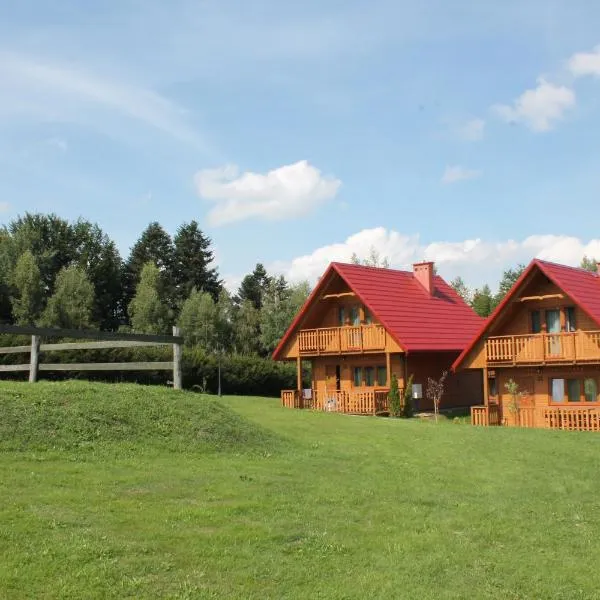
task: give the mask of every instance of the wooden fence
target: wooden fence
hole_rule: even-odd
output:
[[[324,392],[313,389],[306,398],[304,393],[296,390],[282,390],[281,395],[282,406],[290,408],[301,408],[353,414],[361,414],[366,415],[387,413],[389,409],[388,404],[389,389],[380,389]]]
[[[28,363],[9,365],[0,365],[0,372],[29,372],[29,382],[37,382],[39,371],[143,371],[168,370],[173,372],[173,388],[182,390],[182,355],[183,339],[179,334],[179,328],[173,327],[173,336],[137,334],[83,330],[76,330],[0,325],[0,334],[24,335],[31,336],[31,344],[26,346],[0,347],[0,354],[29,354],[30,359]],[[105,349],[155,346],[168,345],[173,347],[173,361],[109,363],[40,363],[40,353],[56,351]],[[41,338],[82,339],[97,340],[89,342],[75,342],[41,343]]]

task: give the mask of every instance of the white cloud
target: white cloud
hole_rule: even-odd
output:
[[[576,103],[576,97],[574,91],[565,86],[554,85],[539,77],[536,88],[525,91],[520,97],[515,100],[512,106],[504,105],[497,105],[492,108],[501,118],[510,123],[523,123],[533,131],[542,132],[552,129],[556,122],[562,119],[566,111],[574,107]]]
[[[450,184],[465,180],[475,179],[481,176],[482,171],[469,169],[458,165],[453,166],[447,166],[440,181],[445,184]]]
[[[458,136],[465,141],[478,141],[483,140],[485,128],[485,120],[478,118],[474,118],[461,125],[457,130]]]
[[[294,282],[305,280],[315,283],[331,261],[349,262],[353,253],[366,258],[373,247],[382,257],[387,257],[392,268],[410,269],[413,262],[424,260],[435,260],[441,275],[449,281],[459,275],[470,285],[474,287],[488,283],[494,289],[504,270],[520,263],[527,263],[534,257],[570,265],[577,266],[584,255],[600,258],[600,238],[587,241],[572,236],[552,235],[534,235],[521,240],[486,241],[478,238],[454,242],[439,241],[426,244],[421,243],[419,235],[407,235],[381,227],[360,231],[341,242],[321,247],[306,255],[298,257],[288,262],[276,262],[267,266],[269,272],[281,273]]]
[[[68,144],[66,140],[62,138],[58,137],[52,137],[45,141],[46,145],[59,151],[63,153],[68,151]]]
[[[586,53],[584,52],[574,54],[568,61],[568,67],[571,73],[576,77],[592,75],[600,77],[600,44],[594,48],[594,51]]]
[[[280,220],[303,216],[311,212],[320,205],[336,196],[341,185],[341,181],[333,177],[323,176],[319,170],[304,160],[269,171],[265,174],[250,172],[240,173],[236,166],[226,166],[221,168],[200,170],[194,178],[199,196],[216,204],[209,213],[209,220],[212,225],[218,226],[255,217],[271,220]]]
[[[10,211],[12,207],[10,203],[2,201],[1,203],[0,201],[0,213],[6,213]]]
[[[97,120],[105,120],[106,114],[115,114],[151,127],[179,140],[201,147],[203,142],[186,121],[183,109],[154,91],[145,87],[107,77],[79,67],[49,62],[45,60],[12,53],[0,52],[0,79],[2,83],[2,95],[0,99],[0,117],[33,116],[47,120],[63,122],[77,122],[84,119],[88,124],[95,124]]]

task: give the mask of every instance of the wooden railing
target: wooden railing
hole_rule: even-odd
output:
[[[17,364],[0,364],[0,372],[28,372],[31,383],[37,382],[40,372],[130,371],[149,371],[167,370],[173,372],[173,388],[182,390],[182,358],[183,340],[177,327],[173,327],[173,336],[160,335],[49,328],[42,328],[31,326],[19,326],[0,324],[0,334],[23,335],[31,336],[31,344],[26,346],[0,346],[0,355],[29,355],[29,362]],[[106,363],[93,362],[73,363],[68,362],[52,363],[41,362],[40,356],[48,352],[80,350],[84,351],[91,350],[119,348],[148,347],[146,346],[173,346],[173,361],[165,361]],[[41,343],[44,338],[60,338],[59,343]],[[87,342],[65,342],[64,339],[95,340]]]
[[[471,407],[471,424],[478,426],[497,426],[501,424],[501,422],[499,406],[495,404],[491,404],[488,406],[475,406]]]
[[[528,364],[574,362],[587,362],[600,361],[600,331],[577,331],[552,334],[539,334],[491,337],[486,342],[486,357],[488,364],[500,365],[505,364]]]
[[[557,429],[576,431],[600,431],[600,409],[596,408],[578,407],[550,407],[544,410],[543,414],[546,428]]]
[[[323,392],[316,390],[311,391],[310,397],[306,398],[297,390],[282,390],[281,395],[282,405],[289,408],[309,408],[331,412],[337,412],[355,414],[379,414],[388,412],[388,389],[370,389],[368,390],[336,391]]]
[[[360,325],[329,328],[309,329],[301,330],[299,334],[299,349],[302,354],[334,354],[384,350],[386,345],[386,331],[381,325]]]

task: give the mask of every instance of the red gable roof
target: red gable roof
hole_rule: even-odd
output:
[[[336,272],[406,352],[419,351],[455,351],[464,349],[484,322],[440,276],[434,276],[435,293],[431,296],[415,278],[412,272],[342,263],[332,263],[296,317],[274,352],[273,356],[276,360],[314,299],[332,271]]]
[[[593,319],[600,325],[600,276],[596,273],[583,269],[545,261],[534,258],[503,300],[496,308],[486,321],[482,328],[453,364],[453,369],[457,369],[468,354],[485,334],[491,325],[498,317],[517,292],[523,282],[534,269],[538,269],[587,313]]]

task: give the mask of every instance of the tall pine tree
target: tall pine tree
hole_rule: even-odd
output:
[[[239,304],[246,300],[250,301],[257,310],[262,309],[262,297],[271,279],[268,275],[266,270],[262,264],[258,263],[252,273],[245,276],[241,284],[237,295]]]
[[[177,302],[181,306],[190,295],[193,289],[209,293],[216,302],[222,288],[217,269],[212,265],[214,261],[214,254],[211,248],[211,239],[203,234],[196,221],[192,221],[179,227],[174,238],[173,278]]]
[[[520,263],[515,269],[511,268],[504,271],[500,282],[498,291],[494,298],[492,306],[492,311],[501,302],[525,270],[526,266]]]
[[[494,299],[490,287],[486,284],[480,289],[476,289],[474,293],[471,305],[474,311],[480,316],[486,318],[490,315],[493,309]]]
[[[123,282],[123,293],[124,303],[127,307],[135,295],[137,286],[140,281],[142,269],[148,262],[152,262],[157,268],[161,275],[165,299],[171,307],[174,302],[174,285],[172,277],[173,271],[174,250],[172,241],[169,235],[158,222],[152,222],[143,232],[131,250],[130,255],[124,267]]]

